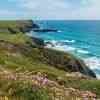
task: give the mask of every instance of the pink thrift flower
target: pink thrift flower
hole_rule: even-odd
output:
[[[48,81],[48,79],[46,78],[44,79],[43,80],[42,85],[47,85]]]

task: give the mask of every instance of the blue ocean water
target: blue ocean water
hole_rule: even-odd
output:
[[[71,21],[61,20],[63,21],[58,20],[54,21],[50,20],[52,21],[36,21],[40,26],[41,28],[45,28],[56,29],[60,31],[58,32],[48,32],[44,33],[40,32],[31,32],[33,37],[34,36],[40,38],[47,42],[49,42],[53,45],[47,44],[47,47],[54,49],[63,50],[61,51],[69,52],[80,58],[84,60],[84,61],[87,65],[88,66],[96,73],[97,77],[100,77],[100,22],[99,20],[89,21]]]

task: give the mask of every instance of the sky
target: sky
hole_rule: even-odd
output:
[[[100,18],[100,0],[0,0],[0,19],[47,19],[45,20],[49,19],[53,20],[52,19],[72,20],[74,19],[75,20],[99,20]]]

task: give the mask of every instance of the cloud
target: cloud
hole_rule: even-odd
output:
[[[36,17],[42,19],[100,19],[100,12],[99,7],[100,1],[98,0],[8,0],[8,5],[10,5],[10,7],[12,7],[11,3],[12,4],[14,5],[12,6],[16,6],[12,8],[7,8],[12,10],[8,14],[7,9],[5,6],[3,13],[1,10],[0,12],[2,13],[0,14],[1,16],[3,15],[7,15],[11,16],[10,15],[21,18],[32,18]],[[0,4],[1,6],[1,2]]]
[[[88,2],[86,6],[84,7],[80,7],[80,9],[75,11],[74,13],[73,11],[73,16],[77,18],[84,19],[100,19],[100,4],[99,6],[100,2],[100,1],[96,0],[88,0]],[[78,18],[78,16],[79,16],[79,17]]]

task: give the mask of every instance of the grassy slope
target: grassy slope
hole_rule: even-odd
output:
[[[2,45],[2,47],[0,43],[0,68],[1,72],[6,72],[4,71],[12,72],[16,73],[15,72],[19,73],[20,72],[24,73],[25,72],[29,72],[34,73],[39,71],[40,72],[44,72],[48,75],[49,79],[53,80],[57,80],[55,79],[60,76],[65,83],[64,85],[67,87],[71,87],[76,88],[83,90],[90,90],[94,92],[96,92],[97,96],[100,97],[100,81],[98,80],[91,79],[89,80],[84,79],[80,79],[77,77],[71,78],[73,77],[66,77],[66,72],[59,69],[57,69],[47,64],[42,63],[38,58],[39,55],[37,55],[38,53],[38,48],[33,48],[31,53],[35,56],[33,58],[30,53],[29,56],[28,56],[21,52],[27,52],[23,50],[25,49],[19,49],[18,47],[14,49],[15,48],[8,49],[9,46],[5,46],[5,44]],[[18,92],[14,94],[19,97],[24,98],[19,100],[25,100],[25,98],[30,100],[32,99],[28,99],[34,96],[33,94],[32,96],[33,92],[31,90],[30,84],[26,82],[27,83],[20,82],[18,81],[14,82],[7,80],[8,81],[0,79],[0,95],[9,96],[10,94],[8,93],[9,89],[9,84],[12,89],[14,89]],[[14,34],[13,35],[8,33],[0,33],[0,40],[4,40],[10,42],[12,44],[16,44],[24,48],[24,47],[26,44],[26,42],[30,42],[31,40],[23,34],[22,33]],[[45,91],[44,93],[44,97],[48,94],[47,93],[43,88],[43,90],[39,90],[41,91]],[[45,98],[41,97],[42,98],[38,100],[49,100]],[[23,92],[25,93],[21,94],[19,94]],[[8,84],[4,84],[6,83],[10,83]],[[23,86],[23,89],[20,89],[22,88]],[[27,98],[26,96],[27,93]],[[21,88],[20,87],[21,84]]]
[[[53,67],[47,64],[42,63],[39,57],[40,55],[38,54],[39,50],[38,48],[30,48],[30,46],[28,50],[27,51],[28,46],[26,44],[27,41],[31,41],[32,40],[24,35],[25,34],[20,33],[12,35],[13,34],[6,34],[6,36],[4,32],[4,34],[0,34],[0,40],[4,40],[8,42],[8,46],[6,42],[4,42],[3,46],[1,41],[0,46],[0,65],[5,67],[2,67],[11,71],[15,71],[18,70],[18,72],[22,71],[24,72],[28,70],[29,71],[36,72],[40,71],[41,72],[47,72],[48,74],[50,73],[55,76],[57,76],[61,75],[62,77],[64,76],[66,72]],[[8,48],[10,43],[12,46],[13,44],[17,47],[13,48],[13,47],[10,49]],[[28,53],[29,51],[30,53],[30,54]]]
[[[80,79],[73,77],[75,78],[66,77],[66,72],[55,68],[50,66],[51,65],[44,64],[36,58],[37,57],[36,52],[38,52],[38,49],[37,48],[33,48],[32,52],[34,56],[35,57],[30,57],[32,56],[29,54],[30,56],[23,55],[25,54],[21,52],[20,51],[22,50],[11,49],[9,50],[5,45],[4,47],[0,46],[0,70],[3,71],[18,72],[18,73],[21,72],[26,72],[26,71],[34,73],[37,72],[44,72],[48,74],[49,79],[53,80],[57,80],[55,79],[60,76],[61,77],[63,78],[61,79],[65,81],[65,86],[67,87],[71,87],[80,89],[85,90],[90,90],[97,93],[98,96],[100,96],[100,87],[99,89],[100,85],[100,81],[98,80],[90,80]],[[27,36],[24,36],[24,35],[20,33],[20,34],[13,35],[7,34],[9,35],[1,34],[0,35],[0,39],[4,39],[2,40],[8,41],[14,44],[17,44],[15,43],[22,45],[22,46],[25,45],[25,42],[30,40],[28,39],[30,38],[24,38]],[[2,86],[0,90],[2,90],[2,87],[6,86],[4,85],[6,84],[2,84],[5,86]],[[0,81],[1,84],[3,82],[1,81]],[[1,38],[1,36],[3,37],[5,38]],[[20,35],[20,39],[19,37]]]
[[[52,67],[48,65],[42,63],[38,61],[34,58],[29,57],[31,56],[26,56],[20,52],[22,50],[18,50],[17,51],[18,47],[16,49],[12,48],[13,49],[8,49],[9,45],[0,43],[0,71],[0,76],[2,76],[1,74],[3,71],[3,73],[7,72],[14,73],[23,73],[27,71],[27,73],[43,72],[48,73],[49,77],[52,79],[60,75],[63,77],[65,74],[65,72]],[[39,89],[36,93],[33,91],[32,90],[32,84],[26,81],[23,84],[23,81],[15,81],[15,82],[8,80],[1,79],[1,77],[0,78],[0,96],[7,98],[9,98],[11,100],[34,100],[48,100],[46,96],[47,96],[47,91],[46,93],[45,89]],[[26,44],[24,43],[28,40],[30,40],[22,34],[20,33],[15,35],[7,34],[0,34],[0,40],[2,40],[9,41],[12,45],[12,43],[17,45],[20,44],[22,46]],[[10,92],[9,94],[10,89],[13,89],[15,92],[14,91],[13,96]],[[34,53],[38,50],[34,49],[33,50],[34,52],[32,53],[36,54]],[[7,83],[9,84],[4,84]]]

